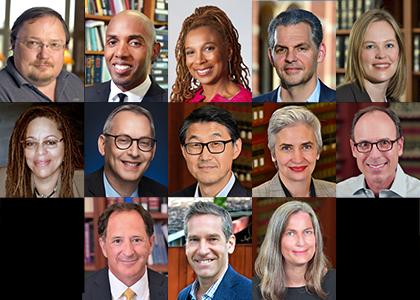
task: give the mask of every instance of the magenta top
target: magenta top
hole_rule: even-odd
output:
[[[227,99],[218,94],[217,94],[208,102],[252,102],[252,93],[241,85],[239,83],[238,86],[240,90],[240,91],[230,99]],[[190,99],[185,102],[191,103],[194,103],[203,102],[206,96],[202,95],[203,90],[201,87],[196,93],[193,98]]]

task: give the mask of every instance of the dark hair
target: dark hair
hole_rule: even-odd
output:
[[[233,233],[232,224],[232,220],[230,215],[226,209],[222,208],[211,202],[198,201],[193,203],[189,208],[184,218],[184,229],[185,237],[189,236],[188,235],[188,223],[191,218],[198,215],[214,215],[220,217],[222,222],[222,229],[227,241]]]
[[[232,114],[226,110],[220,107],[212,105],[206,105],[198,108],[193,111],[184,121],[180,129],[179,134],[179,140],[181,145],[185,144],[186,137],[186,133],[191,124],[197,123],[210,122],[215,122],[220,124],[226,127],[229,132],[230,136],[234,143],[239,137],[239,130],[236,122],[233,118]]]
[[[146,227],[146,232],[149,238],[154,234],[153,224],[153,220],[149,212],[143,208],[142,204],[133,203],[129,203],[123,202],[121,203],[116,203],[106,208],[99,218],[98,223],[98,234],[100,238],[106,238],[106,233],[107,227],[110,216],[115,212],[122,212],[137,211],[142,219]]]
[[[6,185],[6,195],[9,197],[33,197],[33,192],[31,186],[31,171],[27,165],[25,158],[24,151],[21,141],[25,140],[27,128],[30,122],[35,119],[44,117],[55,122],[59,131],[62,133],[64,146],[65,151],[61,168],[61,182],[60,197],[73,197],[73,180],[74,172],[76,167],[83,157],[75,141],[74,134],[68,120],[63,115],[56,105],[47,104],[37,104],[30,107],[25,111],[21,115],[16,122],[10,139],[9,146]]]
[[[50,8],[46,7],[34,7],[25,11],[18,17],[14,23],[10,33],[10,41],[13,50],[17,36],[19,31],[26,21],[34,20],[43,17],[51,16],[57,18],[62,24],[66,37],[66,45],[68,45],[70,38],[70,34],[67,25],[60,14],[54,10]]]
[[[306,23],[311,26],[312,39],[318,49],[323,39],[322,25],[319,19],[311,12],[305,10],[299,9],[291,9],[283,12],[279,14],[270,22],[268,30],[269,40],[269,48],[274,48],[274,38],[276,30],[278,26],[282,26],[295,25],[301,23]]]
[[[365,108],[358,111],[354,116],[352,124],[351,133],[351,138],[354,142],[354,129],[359,119],[365,114],[370,113],[375,111],[379,111],[384,113],[387,114],[394,123],[396,130],[397,135],[396,139],[402,137],[402,131],[401,127],[400,120],[396,113],[390,109],[382,106],[369,106]]]

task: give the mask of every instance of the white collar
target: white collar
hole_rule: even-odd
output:
[[[149,289],[148,277],[147,266],[144,275],[135,283],[129,287],[122,282],[108,269],[109,280],[111,289],[112,299],[124,299],[123,295],[127,288],[129,288],[136,293],[136,299],[149,299],[150,294]]]
[[[303,102],[314,103],[318,103],[319,101],[321,88],[320,81],[321,80],[317,79],[317,83],[315,88],[311,95]],[[281,84],[278,89],[277,96],[277,102],[283,102],[281,98]]]
[[[214,197],[227,197],[228,194],[232,188],[235,182],[235,177],[232,171],[230,179],[223,189]],[[199,183],[197,183],[197,184],[194,197],[203,197],[199,195]]]
[[[148,75],[146,78],[141,84],[130,90],[125,92],[121,91],[111,79],[110,88],[111,90],[109,95],[108,102],[118,102],[120,101],[117,95],[120,93],[122,93],[126,94],[128,98],[125,102],[141,102],[149,89],[152,83],[150,78]]]

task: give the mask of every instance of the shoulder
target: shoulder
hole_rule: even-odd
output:
[[[362,173],[361,175],[349,178],[345,180],[338,183],[337,182],[336,189],[336,197],[352,197],[356,189],[356,187],[361,179],[361,176],[363,177]]]
[[[74,185],[73,186],[73,192],[75,197],[83,197],[84,195],[84,171],[82,170],[75,170],[73,180]]]
[[[255,197],[283,197],[286,195],[285,194],[278,178],[279,178],[277,172],[273,177],[273,178],[252,189],[252,195]]]
[[[69,72],[65,70],[62,71],[64,76],[63,77],[66,81],[70,81],[70,84],[76,84],[82,86],[83,86],[83,82],[82,81],[76,74]]]
[[[191,185],[184,189],[173,193],[169,196],[173,197],[193,197],[194,195],[197,184],[197,182],[192,185]]]
[[[94,84],[93,86],[86,87],[85,90],[85,102],[107,102],[108,100],[109,95],[110,91],[110,81],[106,81],[108,82]]]
[[[140,179],[139,186],[139,196],[167,196],[167,187],[156,181],[148,177],[144,176]]]
[[[230,101],[228,99],[227,102],[251,102],[252,100],[252,95],[251,91],[250,91],[241,85],[239,83],[238,86],[240,90]]]
[[[103,284],[109,284],[108,269],[106,268],[104,268],[100,270],[93,273],[86,278],[85,282],[86,288],[85,286],[86,292],[90,289],[94,288],[95,286],[99,286]]]
[[[336,270],[334,269],[330,269],[325,275],[323,279],[322,286],[324,290],[327,294],[327,299],[336,299]]]
[[[240,181],[235,176],[235,182],[228,194],[228,197],[250,197],[252,196],[252,192],[241,185]]]
[[[240,274],[230,266],[229,267],[222,281],[223,282],[227,282],[225,283],[229,286],[229,290],[236,293],[236,296],[240,296],[240,299],[250,299],[252,291],[252,281],[244,276]],[[223,288],[223,285],[226,289],[228,287],[226,286],[221,283],[220,287]]]
[[[7,174],[7,169],[6,167],[2,167],[1,169],[0,167],[0,197],[5,197],[6,193],[6,189],[5,185]]]
[[[337,89],[337,102],[369,102],[371,101],[369,95],[365,92],[361,90],[355,82],[350,82],[352,83],[347,83],[339,86]]]
[[[257,96],[252,99],[252,102],[276,102],[277,100],[277,94],[278,88],[270,92]]]
[[[189,285],[180,291],[177,298],[178,300],[182,300],[187,299],[192,287],[192,284]]]
[[[335,197],[336,195],[336,183],[334,182],[330,182],[322,180],[316,179],[314,179],[314,183],[317,197]]]
[[[321,89],[320,93],[320,97],[319,101],[322,102],[336,102],[336,92],[335,90],[330,88],[321,81],[320,80]]]
[[[420,194],[420,180],[417,178],[409,175],[405,173],[405,174],[407,177],[407,197],[418,197]],[[0,189],[1,191],[1,186]]]

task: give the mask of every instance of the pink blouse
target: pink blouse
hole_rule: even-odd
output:
[[[227,99],[218,94],[217,94],[208,102],[252,102],[252,93],[241,85],[238,84],[240,91],[230,99]],[[190,99],[185,102],[191,103],[194,103],[203,102],[206,96],[202,95],[203,90],[201,87],[196,93],[193,98]]]

